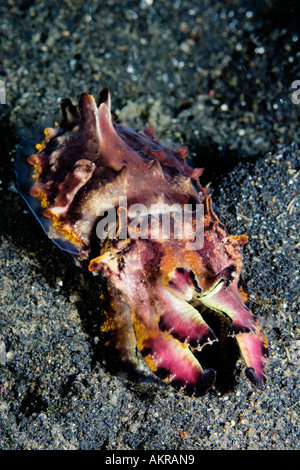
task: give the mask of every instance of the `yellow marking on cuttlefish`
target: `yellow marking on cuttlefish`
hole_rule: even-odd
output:
[[[61,222],[58,216],[54,214],[51,210],[51,207],[44,212],[44,216],[47,217],[51,218],[53,223],[54,227],[58,229],[59,232],[66,236],[67,239],[72,243],[78,246],[82,245],[81,239],[78,235],[72,228],[72,227],[65,225]]]

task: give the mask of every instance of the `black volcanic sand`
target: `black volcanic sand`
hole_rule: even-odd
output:
[[[148,449],[170,450],[273,449],[284,450],[299,449],[299,240],[299,106],[292,101],[292,83],[299,78],[299,5],[291,1],[213,1],[161,0],[68,2],[11,0],[0,5],[0,79],[6,83],[6,105],[0,105],[1,138],[0,209],[1,238],[0,327],[0,448],[12,450],[29,449]],[[103,286],[99,280],[80,270],[46,237],[16,191],[13,170],[17,147],[26,146],[31,135],[37,141],[44,122],[58,115],[60,98],[69,96],[75,103],[82,91],[96,95],[103,86],[112,89],[112,105],[115,119],[138,129],[152,123],[161,139],[189,146],[192,164],[207,168],[201,182],[211,187],[213,197],[231,234],[248,234],[249,242],[244,249],[244,278],[250,290],[251,308],[259,317],[270,344],[269,378],[265,392],[257,391],[244,377],[244,365],[232,340],[219,346],[207,346],[200,355],[205,366],[212,363],[219,373],[216,387],[203,398],[191,399],[154,380],[131,376],[106,350],[100,330],[103,319],[103,301],[99,299]]]

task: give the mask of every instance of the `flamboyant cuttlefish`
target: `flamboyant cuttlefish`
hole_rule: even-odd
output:
[[[257,388],[265,388],[268,349],[267,341],[256,318],[246,306],[247,295],[240,276],[242,265],[241,247],[248,241],[246,236],[230,236],[214,211],[208,189],[201,186],[199,180],[203,170],[186,165],[187,148],[170,149],[157,140],[151,126],[139,133],[112,121],[109,89],[101,91],[98,107],[91,95],[82,94],[77,108],[68,98],[61,102],[63,119],[55,128],[45,128],[45,138],[28,160],[33,166],[30,194],[22,194],[51,239],[75,258],[78,263],[96,274],[103,274],[107,280],[110,303],[103,329],[109,332],[123,360],[137,361],[137,347],[152,372],[181,392],[190,396],[201,396],[214,385],[216,373],[213,369],[203,369],[193,352],[216,340],[216,336],[199,311],[200,306],[222,313],[230,320],[228,335],[234,336],[246,363],[245,375]],[[20,187],[24,186],[24,175],[16,168]]]

